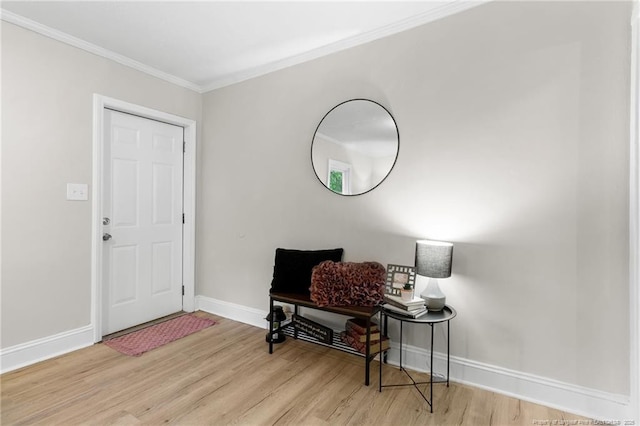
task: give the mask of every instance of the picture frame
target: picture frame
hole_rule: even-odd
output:
[[[393,264],[387,264],[387,274],[385,288],[385,294],[398,296],[402,295],[400,291],[407,283],[411,286],[412,290],[415,288],[415,280],[416,274],[414,266],[399,265]]]

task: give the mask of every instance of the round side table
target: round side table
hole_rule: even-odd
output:
[[[383,335],[387,337],[388,323],[389,317],[400,322],[400,337],[399,342],[400,350],[399,367],[410,379],[412,383],[383,385],[382,382],[382,362],[386,363],[387,357],[387,351],[385,351],[379,364],[379,391],[386,387],[414,386],[429,406],[432,413],[433,411],[433,383],[445,383],[449,387],[450,358],[450,321],[458,314],[453,307],[447,305],[440,311],[431,311],[417,318],[391,311],[383,308],[381,312],[383,317]],[[430,374],[429,381],[425,382],[416,382],[408,371],[404,368],[402,363],[403,341],[403,327],[404,323],[424,324],[430,326]],[[434,380],[433,363],[434,331],[435,326],[441,323],[446,323],[447,331],[447,371],[445,380]],[[418,385],[429,384],[429,398],[420,389]]]

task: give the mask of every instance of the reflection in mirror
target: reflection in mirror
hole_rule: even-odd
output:
[[[312,164],[317,177],[325,186],[334,192],[344,195],[357,195],[365,193],[378,186],[390,172],[397,158],[399,143],[399,135],[395,121],[388,111],[376,102],[362,99],[355,99],[340,104],[327,113],[316,129],[312,144]]]

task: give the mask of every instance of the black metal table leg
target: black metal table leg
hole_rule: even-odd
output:
[[[430,412],[433,413],[433,356],[434,334],[434,328],[433,324],[429,324],[431,328],[431,336],[430,359],[430,378],[429,382],[430,386],[430,399],[429,397]]]
[[[449,387],[450,366],[450,321],[447,321],[447,383],[446,381],[447,387]]]
[[[402,370],[402,359],[403,339],[403,321],[400,321],[400,345],[399,350],[400,354],[399,361],[400,370]]]
[[[456,316],[456,312],[451,306],[445,306],[444,311],[430,312],[425,315],[418,318],[412,318],[399,314],[388,311],[383,311],[385,337],[387,332],[387,325],[388,317],[398,320],[400,324],[399,349],[399,367],[411,381],[407,383],[390,384],[386,385],[382,384],[382,373],[380,373],[380,388],[391,387],[414,386],[417,391],[424,400],[430,406],[430,412],[433,413],[433,387],[434,383],[446,383],[449,387],[450,365],[450,320]],[[429,325],[431,329],[429,355],[429,361],[430,365],[429,370],[429,381],[416,381],[409,372],[403,365],[403,345],[404,333],[403,326],[405,322]],[[435,326],[442,322],[447,322],[447,374],[446,381],[443,379],[436,380],[434,377],[434,356]],[[427,391],[422,391],[420,385],[429,385],[429,396],[426,395]]]

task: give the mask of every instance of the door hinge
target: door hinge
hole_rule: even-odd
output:
[[[186,141],[183,141],[183,153],[186,153]]]
[[[183,284],[182,289],[182,294],[184,297],[185,293],[185,288]]]
[[[182,217],[182,223],[185,224],[185,215],[183,212]]]

